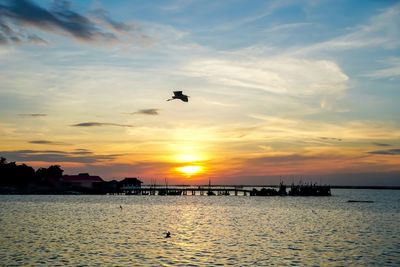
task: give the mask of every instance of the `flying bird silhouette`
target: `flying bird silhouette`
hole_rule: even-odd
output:
[[[188,100],[189,96],[185,95],[182,92],[184,91],[173,91],[174,95],[175,96],[171,96],[173,97],[169,99],[166,101],[170,101],[175,99],[179,99],[184,102],[188,102]]]

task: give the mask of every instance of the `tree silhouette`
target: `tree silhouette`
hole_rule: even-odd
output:
[[[8,162],[4,157],[0,157],[0,185],[4,186],[23,187],[29,184],[34,182],[35,172],[33,168],[24,164],[18,165],[14,162]]]
[[[35,175],[35,179],[39,184],[43,184],[47,185],[55,183],[60,181],[60,179],[62,176],[63,172],[64,172],[59,165],[53,165],[47,168],[40,168],[36,171]]]
[[[6,158],[0,156],[0,186],[8,186],[12,187],[21,188],[31,185],[47,185],[52,184],[59,181],[62,176],[63,171],[59,165],[53,165],[47,168],[39,168],[36,172],[32,167],[25,164],[18,165],[14,162],[7,162]]]
[[[23,164],[21,165],[16,165],[16,170],[14,184],[18,187],[23,187],[29,184],[31,184],[35,182],[34,180],[35,176],[35,171],[32,167],[25,165],[27,164]]]

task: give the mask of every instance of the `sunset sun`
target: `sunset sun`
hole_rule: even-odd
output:
[[[178,167],[177,170],[178,171],[181,173],[185,174],[186,176],[190,176],[195,175],[202,172],[203,168],[203,167],[195,165],[187,165],[189,166]]]

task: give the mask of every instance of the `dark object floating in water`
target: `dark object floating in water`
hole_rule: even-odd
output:
[[[166,238],[170,238],[171,237],[171,233],[168,231],[164,234],[166,234],[165,237]]]
[[[173,91],[174,95],[175,96],[171,96],[173,97],[169,99],[166,101],[170,101],[175,99],[179,99],[184,102],[188,102],[188,100],[189,96],[185,95],[182,92],[184,91]]]
[[[364,200],[349,200],[346,202],[351,203],[374,203],[374,201]]]
[[[210,196],[215,196],[216,195],[213,191],[209,190],[208,192],[207,190],[207,195]]]
[[[207,195],[210,196],[215,196],[216,195],[211,189],[211,179],[209,179],[209,190],[207,191]]]

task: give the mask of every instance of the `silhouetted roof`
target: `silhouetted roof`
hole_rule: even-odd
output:
[[[125,179],[121,181],[121,183],[130,184],[142,184],[143,182],[136,178],[130,178],[129,177],[125,178]]]
[[[83,174],[75,175],[64,175],[62,176],[62,180],[65,182],[103,182],[103,180],[101,177],[97,176],[92,176],[86,173],[81,173]]]

